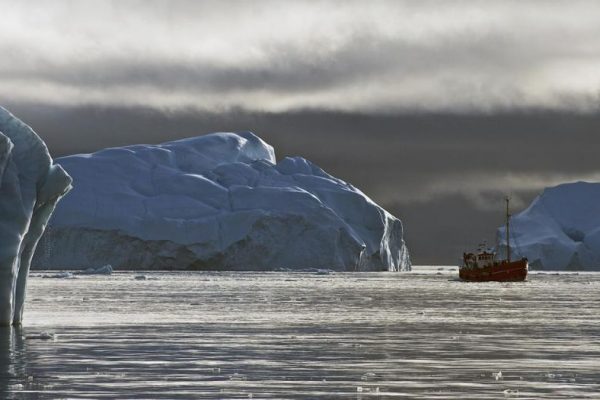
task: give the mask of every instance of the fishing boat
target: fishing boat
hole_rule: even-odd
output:
[[[487,249],[485,244],[480,245],[478,251],[474,253],[463,253],[463,263],[459,268],[459,276],[462,280],[469,281],[483,282],[488,281],[525,281],[528,271],[528,262],[527,258],[522,258],[518,260],[511,260],[510,237],[510,214],[509,203],[510,199],[507,196],[506,201],[506,250],[507,259],[497,259],[497,255],[495,249]]]

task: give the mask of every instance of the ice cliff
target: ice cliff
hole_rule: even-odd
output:
[[[68,174],[58,165],[54,165],[45,144],[32,129],[0,106],[0,325],[20,324],[22,320],[27,278],[35,248],[58,201],[70,188],[71,180]]]
[[[41,268],[74,268],[110,264],[118,269],[181,269],[252,270],[327,268],[338,270],[405,270],[410,268],[409,255],[403,239],[402,223],[353,186],[328,174],[304,158],[286,158],[277,163],[273,148],[252,133],[218,133],[155,145],[137,145],[103,150],[95,153],[69,156],[56,160],[73,176],[75,188],[59,205],[34,260],[34,265]]]
[[[510,239],[511,250],[515,257],[527,257],[533,269],[560,270],[600,270],[600,183],[576,182],[545,189],[525,210],[511,218]],[[497,232],[505,249],[506,242],[505,229],[501,227]]]

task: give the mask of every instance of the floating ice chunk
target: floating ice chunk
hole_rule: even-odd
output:
[[[327,269],[317,269],[316,274],[319,275],[329,275],[333,273],[334,273],[334,271]]]
[[[233,373],[228,376],[228,379],[232,381],[244,381],[248,378],[245,375],[237,373]]]
[[[110,275],[113,273],[113,269],[111,265],[107,264],[96,268],[92,267],[86,269],[78,273],[82,274],[93,275],[91,274],[104,275]]]
[[[503,378],[502,371],[500,371],[496,373],[492,373],[492,376],[496,381],[504,379]]]
[[[74,279],[76,278],[73,273],[66,271],[62,272],[61,272],[53,274],[46,274],[42,275],[42,278],[61,279]]]
[[[376,374],[372,372],[367,372],[361,376],[361,380],[365,381],[374,379],[376,376]]]
[[[30,335],[26,335],[26,339],[35,339],[48,340],[55,339],[55,334],[45,331],[43,331],[38,334]]]
[[[547,373],[546,372],[545,377],[550,380],[557,379],[562,377],[562,374],[558,373]]]

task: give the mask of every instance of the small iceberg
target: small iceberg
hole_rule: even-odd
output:
[[[154,276],[149,276],[141,274],[137,274],[139,275],[135,275],[133,279],[135,280],[146,281],[146,280],[151,281],[159,280],[159,278]]]
[[[247,379],[246,375],[242,374],[235,372],[237,373],[235,373],[228,375],[228,379],[232,381],[243,381],[247,380]]]
[[[86,269],[78,273],[88,275],[110,275],[113,273],[113,269],[111,265],[107,264],[108,265],[101,266],[96,268],[92,267]]]
[[[61,279],[75,279],[76,277],[71,272],[65,271],[66,272],[61,272],[54,274],[45,274],[41,276],[42,278]]]
[[[372,372],[367,372],[361,376],[361,380],[364,381],[372,380],[376,378],[376,374]]]
[[[336,272],[330,269],[317,269],[315,272],[316,275],[329,275],[334,273]]]
[[[43,331],[38,334],[30,335],[26,335],[26,339],[33,339],[48,340],[55,339],[55,334],[45,331]]]

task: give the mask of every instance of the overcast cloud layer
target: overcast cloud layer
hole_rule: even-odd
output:
[[[48,102],[55,104],[137,105],[166,109],[192,108],[211,111],[236,107],[259,111],[283,111],[308,108],[369,112],[392,112],[400,110],[486,111],[526,107],[589,111],[599,108],[600,75],[600,2],[592,1],[368,1],[126,1],[2,1],[2,22],[0,26],[0,100]]]

